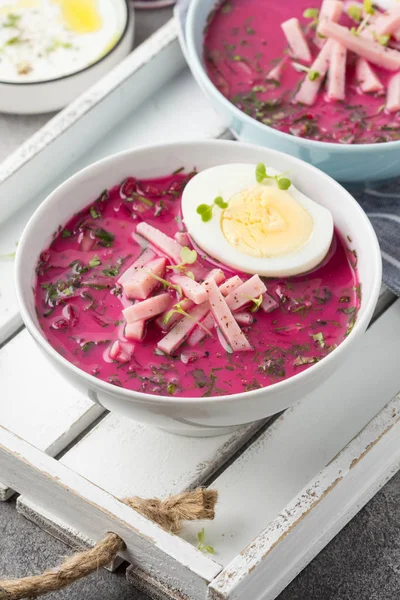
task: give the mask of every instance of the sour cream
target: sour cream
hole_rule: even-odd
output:
[[[45,81],[59,78],[81,70],[96,62],[116,45],[122,35],[126,22],[121,16],[120,4],[111,0],[20,0],[16,1],[0,0],[0,82],[16,83]]]

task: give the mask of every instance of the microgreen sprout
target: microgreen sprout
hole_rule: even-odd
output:
[[[316,8],[307,8],[303,13],[303,17],[308,19],[312,19],[312,20],[309,25],[310,27],[314,27],[318,24],[319,14],[319,10]]]
[[[318,343],[321,348],[324,348],[326,344],[325,345],[325,340],[322,332],[319,332],[319,333],[312,335],[312,340],[313,338],[314,342]]]
[[[261,183],[266,179],[273,179],[276,181],[277,185],[280,190],[288,190],[291,185],[291,180],[282,174],[274,175],[268,175],[266,169],[265,164],[260,162],[256,167],[256,182]]]
[[[362,20],[362,9],[360,6],[354,5],[350,5],[347,11],[348,16],[352,19],[358,23]]]
[[[168,324],[169,321],[174,314],[179,314],[192,320],[208,335],[212,335],[209,329],[204,326],[201,322],[197,320],[191,315],[184,310],[181,305],[180,301],[173,306],[171,310],[167,312],[163,319],[163,324]]]
[[[372,0],[363,0],[363,8],[365,13],[369,15],[373,15],[375,12],[375,10],[373,6]]]
[[[205,544],[205,531],[203,527],[202,530],[197,534],[198,542],[198,546],[197,548],[201,551],[207,553],[212,554],[216,553],[213,547]]]
[[[296,71],[300,72],[303,71],[307,73],[308,74],[308,78],[312,81],[314,81],[320,77],[320,72],[312,69],[301,64],[302,63],[293,62],[292,64]]]
[[[376,32],[373,32],[373,36],[375,40],[376,41],[383,46],[387,46],[388,43],[390,39],[390,35],[389,34],[383,35],[377,35]]]
[[[181,298],[183,295],[182,289],[180,285],[177,285],[170,282],[165,279],[162,278],[149,271],[147,273],[162,284],[164,288],[170,288],[176,291]]]
[[[352,26],[351,31],[353,34],[358,36],[365,28],[367,26],[371,16],[376,12],[374,8],[371,0],[364,0],[363,5],[363,10],[365,14],[364,18],[361,21],[357,28],[353,27]],[[362,15],[361,16],[358,12],[356,16],[360,16],[360,20]],[[361,8],[360,11],[361,14]]]
[[[209,205],[205,204],[201,204],[197,207],[196,211],[201,217],[203,222],[207,222],[211,220],[212,216],[213,209],[215,205],[220,208],[224,209],[228,207],[228,203],[225,202],[221,196],[217,196],[214,200],[213,204]]]
[[[262,303],[263,298],[262,294],[257,298],[250,298],[250,299],[253,304],[252,308],[249,310],[254,313],[258,311]]]
[[[197,259],[197,252],[194,250],[192,250],[186,246],[181,249],[180,255],[182,260],[181,264],[168,266],[167,268],[176,271],[185,271],[186,267],[194,263]],[[195,278],[192,272],[188,272],[187,275],[193,279]]]

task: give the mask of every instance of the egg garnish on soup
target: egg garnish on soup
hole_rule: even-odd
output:
[[[224,264],[238,271],[270,277],[297,275],[311,270],[321,263],[328,253],[332,240],[334,228],[332,215],[328,210],[298,190],[287,175],[261,163],[257,165],[245,164],[227,164],[204,170],[193,177],[184,190],[182,198],[182,211],[184,223],[191,237],[205,253]]]

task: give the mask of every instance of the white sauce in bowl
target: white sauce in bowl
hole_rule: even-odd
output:
[[[0,82],[15,83],[38,82],[56,79],[79,71],[98,61],[114,47],[122,36],[127,20],[127,12],[124,0],[0,0]]]

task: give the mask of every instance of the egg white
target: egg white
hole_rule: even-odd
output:
[[[240,252],[225,239],[221,227],[222,209],[214,205],[212,219],[205,223],[196,211],[199,204],[212,204],[215,198],[221,196],[226,203],[239,192],[256,184],[255,174],[256,166],[252,164],[226,164],[203,170],[190,180],[184,190],[182,198],[182,208],[183,220],[189,234],[204,252],[229,267],[241,272],[269,277],[286,277],[304,273],[318,266],[328,253],[332,240],[334,228],[333,218],[329,210],[315,202],[305,195],[292,184],[287,191],[309,214],[313,221],[313,228],[309,239],[295,252],[272,258],[256,257]],[[267,166],[268,175],[280,175],[280,172]],[[271,180],[266,180],[266,185],[277,185]]]

